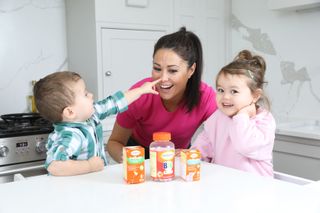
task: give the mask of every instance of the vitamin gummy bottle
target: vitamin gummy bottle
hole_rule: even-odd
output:
[[[174,144],[170,141],[171,139],[171,133],[167,132],[157,132],[153,133],[153,141],[150,145],[150,168],[151,178],[155,181],[169,181],[173,180],[175,176],[174,165],[175,153],[175,149]]]

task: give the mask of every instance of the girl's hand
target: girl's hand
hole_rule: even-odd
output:
[[[252,102],[252,103],[246,106],[239,110],[237,114],[239,114],[243,113],[247,114],[250,118],[256,115],[256,107],[255,103]]]

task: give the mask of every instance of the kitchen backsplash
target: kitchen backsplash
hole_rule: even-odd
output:
[[[272,103],[272,110],[277,119],[281,121],[293,119],[309,119],[320,118],[320,84],[315,83],[320,81],[320,62],[319,58],[320,42],[320,28],[318,28],[320,17],[320,9],[307,10],[298,12],[292,11],[274,11],[268,9],[268,0],[245,0],[239,1],[233,0],[230,19],[231,25],[231,50],[230,61],[240,49],[248,48],[264,56],[267,62],[266,80],[268,81],[267,93]],[[31,93],[32,87],[31,82],[53,72],[68,69],[66,42],[65,0],[0,0],[0,7],[0,96],[1,101],[0,114],[23,112],[28,112],[28,97]]]
[[[253,50],[257,53],[263,55],[267,62],[266,80],[268,81],[267,87],[267,95],[271,98],[272,110],[278,121],[289,121],[295,119],[320,119],[320,83],[320,64],[319,52],[320,48],[320,28],[318,27],[320,18],[320,7],[299,11],[276,11],[268,9],[268,0],[241,0],[243,1],[232,0],[232,15],[231,19],[232,33],[232,52],[234,56],[240,50],[246,48]]]
[[[1,0],[0,3],[0,91],[0,97],[1,101],[0,110],[0,114],[29,112],[28,97],[32,92],[32,80],[37,80],[45,75],[60,70],[67,69],[66,33],[65,10],[65,0]]]

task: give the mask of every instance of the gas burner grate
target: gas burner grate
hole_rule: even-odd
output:
[[[43,118],[37,113],[18,113],[14,114],[11,114],[1,115],[2,121],[0,121],[0,138],[7,137],[19,136],[24,135],[32,135],[36,134],[49,133],[53,131],[53,127],[51,122],[48,121]]]

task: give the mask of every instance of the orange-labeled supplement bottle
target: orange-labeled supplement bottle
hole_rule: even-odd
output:
[[[175,149],[174,144],[170,141],[171,139],[171,133],[167,132],[157,132],[153,133],[153,141],[150,145],[150,168],[151,178],[155,181],[170,181],[174,179],[175,175],[174,165],[175,153]]]

